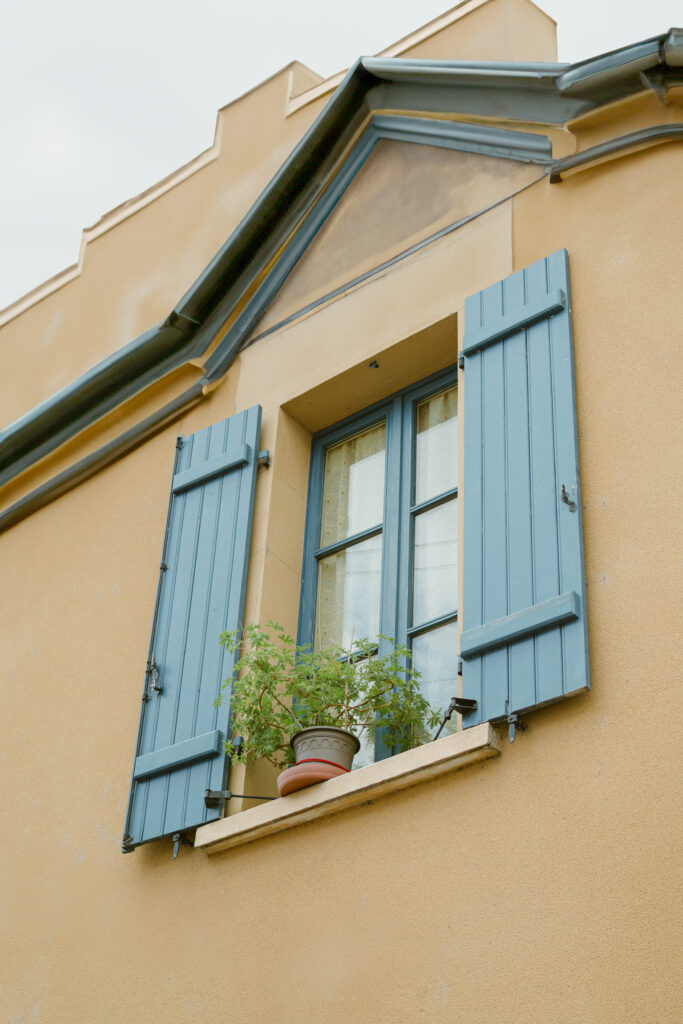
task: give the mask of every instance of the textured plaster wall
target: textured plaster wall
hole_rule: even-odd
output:
[[[678,1020],[674,956],[680,911],[675,902],[677,819],[674,637],[680,598],[673,575],[673,541],[681,500],[672,479],[670,445],[679,415],[672,384],[680,375],[674,328],[680,317],[673,216],[660,197],[677,182],[678,151],[663,147],[557,185],[541,182],[503,207],[396,269],[243,353],[227,385],[175,426],[11,530],[0,545],[3,716],[2,767],[3,859],[0,1005],[6,1021],[149,1021],[340,1022],[570,1022],[598,1024]],[[571,256],[593,691],[529,717],[529,727],[500,759],[214,858],[184,847],[174,863],[169,842],[155,843],[124,857],[119,849],[175,438],[261,398],[265,405],[263,443],[273,448],[273,468],[260,471],[247,614],[295,622],[309,432],[279,407],[347,372],[461,307],[463,295],[564,245]]]
[[[493,204],[542,176],[543,170],[535,165],[424,145],[416,145],[381,139],[309,246],[253,332],[255,337],[327,293],[348,283],[350,266],[356,276],[369,271],[438,231]]]
[[[363,1022],[629,1024],[677,1022],[681,995],[676,975],[679,820],[676,634],[681,597],[673,550],[683,496],[674,478],[672,451],[681,416],[674,385],[680,378],[679,211],[664,197],[678,194],[680,147],[664,145],[551,186],[546,179],[466,227],[244,351],[224,384],[191,413],[126,457],[0,537],[0,809],[4,823],[0,880],[0,1021],[113,1024],[121,1021],[294,1024]],[[490,762],[213,858],[185,847],[173,863],[170,842],[153,843],[123,857],[120,848],[175,439],[258,401],[265,405],[262,444],[272,449],[273,465],[259,472],[246,616],[296,623],[310,431],[445,364],[465,296],[564,245],[570,253],[593,690],[528,717],[529,729]],[[61,344],[45,350],[46,377],[60,373]],[[74,332],[74,366],[90,349],[84,325]],[[124,246],[113,261],[124,288]],[[375,357],[381,365],[371,384],[364,372]],[[339,382],[339,395],[330,400],[329,379]],[[30,330],[24,358],[34,360]]]
[[[406,56],[424,59],[440,59],[446,57],[457,59],[535,61],[557,61],[556,23],[530,0],[488,0],[446,29],[426,39],[406,52]]]
[[[0,428],[13,421],[169,314],[225,241],[282,163],[319,111],[322,101],[307,105],[286,119],[284,113],[288,94],[289,70],[285,69],[219,113],[217,128],[219,156],[178,185],[87,244],[82,274],[4,326],[0,335],[0,380],[12,380],[15,386],[1,397]]]
[[[12,387],[0,393],[0,429],[16,420],[106,357],[167,316],[209,262],[329,99],[325,93],[286,116],[291,71],[295,95],[319,82],[319,76],[296,62],[219,111],[216,136],[216,157],[187,178],[85,245],[82,273],[8,322],[0,333],[0,380],[12,380]],[[528,0],[487,0],[438,32],[400,47],[401,56],[421,59],[556,60],[555,23]]]

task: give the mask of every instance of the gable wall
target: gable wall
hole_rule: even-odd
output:
[[[81,249],[82,269],[69,282],[31,305],[0,328],[0,379],[12,379],[13,387],[0,393],[0,429],[4,428],[169,314],[244,215],[329,99],[330,93],[316,91],[319,77],[296,62],[219,111],[214,146],[195,161],[199,168],[169,190],[153,187],[158,196],[140,207],[132,218],[120,216],[137,198],[104,216],[93,229],[86,229]],[[528,0],[477,0],[462,7],[461,17],[422,40],[409,37],[397,50],[402,56],[421,59],[556,60],[555,24]],[[290,78],[299,103],[290,105]],[[310,97],[300,91],[303,85],[310,87]],[[101,227],[110,223],[114,226],[100,234]]]
[[[660,198],[678,187],[678,150],[659,147],[551,187],[546,178],[501,207],[242,352],[224,384],[192,412],[126,457],[9,531],[0,545],[0,612],[3,697],[3,788],[6,933],[0,955],[7,969],[3,998],[9,1018],[82,1020],[216,1021],[232,1014],[251,1022],[391,1020],[597,1021],[604,1024],[643,1019],[674,1022],[677,1001],[672,960],[677,922],[671,897],[676,815],[671,707],[674,667],[670,647],[678,604],[670,547],[682,498],[672,490],[668,444],[678,416],[671,382],[681,376],[673,326],[681,319],[672,211]],[[593,692],[533,715],[528,731],[494,761],[213,858],[184,847],[174,863],[168,842],[153,843],[124,858],[119,847],[175,439],[259,400],[264,406],[263,444],[273,451],[272,468],[260,471],[247,603],[249,618],[276,617],[292,629],[296,613],[310,431],[411,379],[455,356],[454,324],[466,295],[564,245],[569,251],[573,295],[580,452],[583,478]],[[336,406],[326,408],[323,389],[331,377],[343,387]],[[362,373],[378,357],[380,383],[368,384]]]
[[[320,103],[306,106],[288,118],[283,117],[289,88],[289,69],[285,70],[220,112],[217,124],[216,157],[181,183],[86,244],[82,274],[5,324],[0,333],[0,379],[12,379],[15,385],[0,395],[0,425],[6,426],[159,321],[164,320],[225,241],[282,163],[319,111]]]
[[[661,146],[552,185],[545,178],[480,218],[245,348],[222,384],[198,406],[127,456],[0,536],[0,658],[3,854],[0,1004],[8,1020],[210,1022],[233,1018],[251,1024],[377,1021],[594,1022],[675,1021],[679,1001],[674,964],[678,920],[671,885],[677,866],[676,724],[670,712],[679,673],[672,648],[680,599],[672,548],[683,497],[672,482],[670,449],[681,419],[672,384],[681,376],[677,331],[681,320],[677,209],[662,198],[678,193],[680,146]],[[259,470],[246,617],[296,628],[310,433],[455,360],[465,296],[563,246],[570,255],[593,691],[529,717],[529,727],[499,759],[215,857],[183,847],[174,863],[169,842],[153,843],[124,858],[120,847],[175,439],[259,401],[264,407],[263,443],[273,454],[272,468]],[[277,157],[254,147],[241,162],[224,141],[248,128],[251,106],[223,111],[224,155],[189,181],[88,247],[83,290],[77,301],[77,280],[3,328],[0,379],[17,382],[1,396],[9,419],[120,344],[123,320],[134,333],[168,311],[314,115],[315,104],[303,108],[300,121],[280,119],[287,87],[282,76],[263,86],[274,111],[269,138],[280,139]],[[678,114],[647,99],[619,111],[620,132]],[[349,279],[393,249],[357,252],[350,244],[339,255],[340,278]],[[581,149],[615,130],[607,112],[577,129]],[[162,398],[152,391],[109,428],[112,434],[152,411]],[[257,792],[273,781],[261,769],[230,776],[233,789]],[[101,434],[77,441],[63,464],[107,439]],[[439,55],[428,39],[414,55]],[[311,296],[327,287],[311,272]],[[202,213],[218,195],[220,215]],[[137,294],[123,265],[140,278]]]

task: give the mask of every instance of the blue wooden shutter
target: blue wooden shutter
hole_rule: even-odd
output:
[[[247,572],[262,409],[257,406],[179,440],[171,491],[162,565],[156,603],[123,845],[124,852],[151,840],[188,829],[218,817],[221,809],[205,807],[205,790],[226,788],[227,765],[222,746],[229,724],[229,707],[213,707],[223,679],[231,675],[234,661],[217,643],[220,631],[241,629]]]
[[[589,686],[584,572],[568,265],[567,252],[563,249],[471,297],[466,304],[463,350],[465,370],[465,413],[463,609],[461,648],[464,697],[477,700],[479,709],[465,717],[465,726],[503,718],[562,698]]]

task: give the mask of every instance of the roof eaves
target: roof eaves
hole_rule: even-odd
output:
[[[233,233],[164,322],[147,331],[0,433],[0,483],[10,478],[187,358],[204,353],[214,340],[218,324],[278,250],[283,240],[316,200],[326,184],[327,173],[385,89],[394,89],[395,109],[420,110],[420,104],[440,93],[441,110],[446,103],[455,109],[451,93],[457,88],[458,97],[477,96],[485,109],[503,110],[506,118],[559,124],[588,110],[647,87],[639,76],[660,64],[679,77],[683,59],[683,31],[674,28],[668,33],[574,65],[558,64],[360,58],[349,71],[338,89]]]

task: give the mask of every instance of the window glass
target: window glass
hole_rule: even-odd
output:
[[[446,710],[452,697],[458,695],[457,658],[457,622],[452,622],[414,638],[412,647],[414,668],[421,673],[420,688],[434,710],[442,717]],[[456,731],[457,720],[454,714],[444,728],[442,736]]]
[[[320,547],[324,547],[381,523],[383,518],[385,463],[385,448],[386,426],[382,423],[332,446],[326,452],[324,465],[323,498],[320,538]]]
[[[315,650],[337,644],[349,652],[360,638],[390,637],[412,650],[414,666],[422,675],[421,686],[433,709],[443,715],[457,689],[458,496],[458,455],[456,371],[452,368],[435,381],[419,383],[396,394],[377,408],[375,425],[338,441],[340,430],[334,427],[315,438],[314,461],[318,475],[313,491],[321,505],[311,513],[306,541],[302,642],[312,642]],[[388,753],[380,737],[376,752],[363,736],[362,748],[353,760],[356,768]],[[371,415],[363,413],[359,423],[368,424]],[[392,505],[385,509],[385,486]]]
[[[458,471],[457,420],[457,387],[452,387],[418,404],[416,412],[415,467],[415,503],[418,504],[457,486]]]
[[[413,592],[413,625],[417,625],[453,611],[457,604],[457,499],[452,499],[415,516],[414,529]]]
[[[380,631],[380,597],[382,536],[379,534],[319,560],[318,571],[315,648],[319,649],[337,642],[347,649],[351,648],[353,641],[362,637],[375,638]]]

